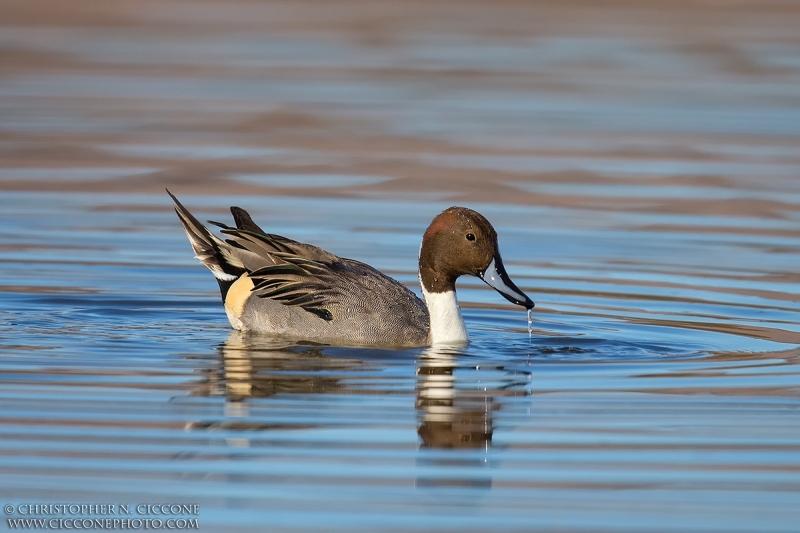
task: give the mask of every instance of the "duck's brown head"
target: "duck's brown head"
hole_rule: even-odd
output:
[[[499,252],[496,231],[484,216],[473,210],[462,207],[451,207],[435,217],[423,236],[419,263],[421,284],[428,293],[444,293],[455,290],[455,280],[462,275],[475,275],[499,292],[511,302],[529,309],[534,307],[534,302],[513,283],[506,272]]]

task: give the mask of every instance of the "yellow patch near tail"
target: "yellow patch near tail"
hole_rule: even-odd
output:
[[[234,282],[228,290],[224,304],[225,311],[233,328],[239,330],[245,330],[246,328],[241,320],[246,302],[251,295],[251,292],[254,286],[253,282],[247,274],[243,274],[239,279]]]

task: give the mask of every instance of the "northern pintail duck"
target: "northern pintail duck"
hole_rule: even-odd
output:
[[[238,330],[289,336],[322,342],[396,345],[467,344],[469,339],[456,297],[455,282],[462,275],[476,275],[513,303],[531,310],[535,303],[508,278],[499,252],[496,231],[481,214],[463,207],[451,207],[435,217],[423,236],[419,259],[419,275],[424,302],[405,286],[366,264],[337,256],[315,246],[301,243],[263,231],[243,208],[230,207],[236,227],[214,222],[208,222],[220,227],[224,240],[211,233],[167,190],[177,206],[176,211],[198,259],[210,270],[218,281],[225,310],[232,327]]]

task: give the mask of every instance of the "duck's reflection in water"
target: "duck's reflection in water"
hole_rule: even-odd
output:
[[[204,396],[224,396],[227,401],[227,411],[234,416],[247,415],[247,399],[268,397],[278,394],[336,394],[363,393],[358,376],[376,376],[369,370],[379,369],[381,360],[359,358],[366,352],[355,349],[351,358],[324,354],[332,347],[319,345],[298,346],[294,341],[233,331],[220,347],[220,366],[209,370],[209,377],[194,393]],[[416,361],[416,408],[419,415],[418,431],[422,448],[452,448],[489,449],[492,437],[492,411],[499,407],[488,390],[457,389],[455,371],[458,366],[459,351],[449,348],[432,347],[425,350]],[[381,380],[370,379],[370,393],[381,394]],[[385,382],[386,393],[397,390],[396,383]]]
[[[421,439],[421,452],[417,459],[419,474],[416,479],[416,487],[423,488],[471,487],[487,489],[492,487],[492,479],[488,467],[488,454],[493,434],[492,413],[500,407],[486,390],[471,390],[456,387],[458,362],[458,351],[449,348],[431,347],[418,359],[416,393],[416,405],[419,419],[418,434]],[[465,453],[451,454],[433,453],[431,449],[463,449]]]
[[[383,395],[396,394],[402,383],[396,372],[386,372],[387,367],[411,365],[413,353],[381,350],[333,348],[329,346],[299,345],[295,342],[262,336],[253,336],[234,331],[220,348],[219,364],[208,370],[208,378],[195,390],[195,394],[206,396],[225,396],[225,415],[216,420],[191,423],[193,429],[216,429],[248,431],[305,429],[325,425],[325,419],[315,420],[307,414],[299,420],[265,421],[263,417],[265,404],[246,401],[276,395],[343,394],[364,394]],[[415,405],[417,413],[417,432],[420,438],[420,452],[417,458],[416,486],[421,487],[492,487],[488,458],[493,436],[493,416],[502,405],[494,398],[509,394],[503,388],[516,380],[503,371],[495,387],[486,388],[480,379],[486,374],[464,363],[465,355],[447,348],[427,348],[416,360]],[[247,438],[227,438],[231,446],[249,446]]]
[[[453,448],[488,449],[491,443],[493,431],[492,412],[497,406],[491,396],[485,391],[456,390],[457,351],[446,348],[431,347],[418,360],[417,372],[416,405],[420,418],[418,433],[422,440],[422,446],[426,448]]]
[[[222,396],[226,398],[224,418],[216,421],[197,421],[189,425],[191,429],[211,428],[233,430],[301,429],[315,426],[314,422],[298,423],[285,422],[280,424],[259,422],[257,418],[246,421],[250,416],[250,407],[246,400],[270,397],[279,394],[340,394],[349,392],[354,386],[341,377],[364,365],[359,360],[323,355],[324,346],[298,346],[296,342],[273,337],[246,334],[233,330],[219,349],[220,353],[219,363],[207,369],[207,376],[194,391],[195,396]]]
[[[250,398],[263,398],[282,393],[293,394],[312,394],[345,392],[348,387],[338,376],[341,372],[350,370],[359,365],[359,361],[325,356],[322,351],[324,347],[311,345],[298,350],[295,342],[264,336],[252,336],[234,330],[221,348],[223,392],[230,402],[238,402]]]

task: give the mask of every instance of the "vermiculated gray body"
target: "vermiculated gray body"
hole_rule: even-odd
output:
[[[326,291],[326,301],[325,308],[332,317],[328,320],[296,306],[287,305],[272,299],[258,297],[258,291],[246,301],[240,318],[246,330],[281,335],[296,336],[298,331],[303,331],[303,337],[310,340],[335,341],[358,344],[427,345],[429,317],[424,303],[406,287],[369,266],[353,260],[339,258],[337,262],[333,263],[327,276],[331,290]]]

